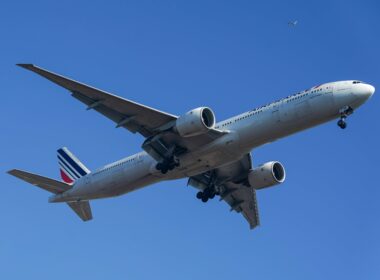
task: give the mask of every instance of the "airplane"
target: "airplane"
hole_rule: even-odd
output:
[[[58,149],[57,154],[62,180],[56,180],[14,168],[7,173],[52,193],[49,202],[54,203],[63,202],[68,204],[84,222],[93,219],[89,200],[119,196],[162,181],[183,178],[188,178],[188,185],[198,189],[196,197],[205,203],[216,196],[230,205],[230,210],[242,214],[252,229],[260,225],[256,191],[281,184],[285,181],[286,174],[284,166],[278,161],[271,161],[254,167],[250,151],[265,144],[338,118],[338,126],[343,129],[347,127],[346,119],[375,93],[375,89],[372,85],[356,80],[340,81],[321,84],[217,123],[214,113],[209,107],[199,107],[179,116],[173,115],[126,99],[86,85],[43,69],[32,64],[19,64],[17,65],[36,73],[69,91],[73,97],[86,105],[88,110],[94,110],[115,122],[117,128],[124,128],[133,133],[140,133],[146,139],[142,144],[143,151],[102,167],[91,172],[78,158],[65,147]]]
[[[290,21],[288,22],[288,26],[293,27],[294,27],[298,24],[298,20],[293,20],[295,21]]]

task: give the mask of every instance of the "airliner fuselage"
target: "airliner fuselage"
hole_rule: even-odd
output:
[[[77,180],[73,188],[64,193],[53,196],[49,201],[54,202],[59,202],[77,200],[88,200],[121,195],[161,181],[189,177],[212,170],[238,160],[253,149],[265,144],[298,132],[349,114],[364,103],[374,92],[373,86],[357,81],[342,81],[324,84],[287,97],[220,122],[214,128],[230,132],[192,153],[187,153],[179,157],[180,166],[164,174],[156,169],[157,161],[145,152],[141,152],[105,166]]]

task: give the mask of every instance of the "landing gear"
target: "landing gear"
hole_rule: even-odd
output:
[[[203,192],[199,191],[196,195],[197,199],[202,199],[203,195]]]
[[[192,186],[196,186],[201,189],[196,195],[197,199],[198,199],[205,203],[209,200],[213,199],[215,196],[220,194],[221,190],[219,186],[220,186],[220,182],[216,181],[218,177],[215,171],[210,171],[205,174],[203,174],[204,178],[197,179],[197,184]]]
[[[200,199],[202,202],[206,203],[208,201],[209,197],[206,196],[204,192],[199,191],[196,196],[198,198],[196,199]]]
[[[199,199],[203,201],[202,202],[206,203],[209,199],[213,199],[217,193],[216,192],[214,189],[209,187],[210,188],[206,188],[203,192],[201,191],[198,192],[196,196],[198,200]]]
[[[178,158],[177,158],[173,156],[171,158],[165,159],[163,161],[156,164],[156,169],[160,171],[161,171],[162,174],[166,174],[169,170],[173,170],[174,168],[179,166],[180,164]]]
[[[198,198],[196,199],[200,199],[202,202],[206,203],[210,198],[207,194],[207,193],[199,191],[196,196]]]
[[[163,163],[157,163],[156,165],[156,169],[160,171],[161,171],[162,174],[166,174],[168,171],[169,170],[167,166]]]
[[[347,126],[347,122],[346,124],[345,118],[341,118],[338,122],[338,124],[337,122],[338,126],[342,129],[345,129]]]
[[[337,124],[341,129],[345,129],[347,127],[346,118],[353,113],[353,109],[349,106],[346,106],[340,110],[340,119],[337,123]]]

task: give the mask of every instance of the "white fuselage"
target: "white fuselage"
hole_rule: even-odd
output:
[[[238,160],[254,148],[292,134],[334,119],[339,117],[342,109],[348,106],[355,109],[362,105],[374,92],[374,88],[370,85],[353,81],[344,81],[325,84],[290,96],[223,121],[216,124],[215,128],[220,130],[230,132],[196,151],[184,154],[180,159],[181,165],[164,175],[155,168],[157,162],[145,152],[141,152],[105,166],[77,180],[73,188],[66,192],[51,198],[50,202],[57,202],[79,200],[86,200],[116,196],[127,193],[163,180],[168,180],[193,176]]]

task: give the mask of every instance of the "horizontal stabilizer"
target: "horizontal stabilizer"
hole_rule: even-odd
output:
[[[8,171],[9,174],[14,176],[29,183],[39,187],[43,189],[52,193],[57,194],[62,193],[70,189],[71,187],[70,185],[50,178],[45,177],[35,174],[20,170],[16,169],[15,169]]]
[[[92,213],[89,202],[87,201],[81,201],[77,202],[69,202],[67,203],[74,211],[83,221],[87,221],[92,219]]]

